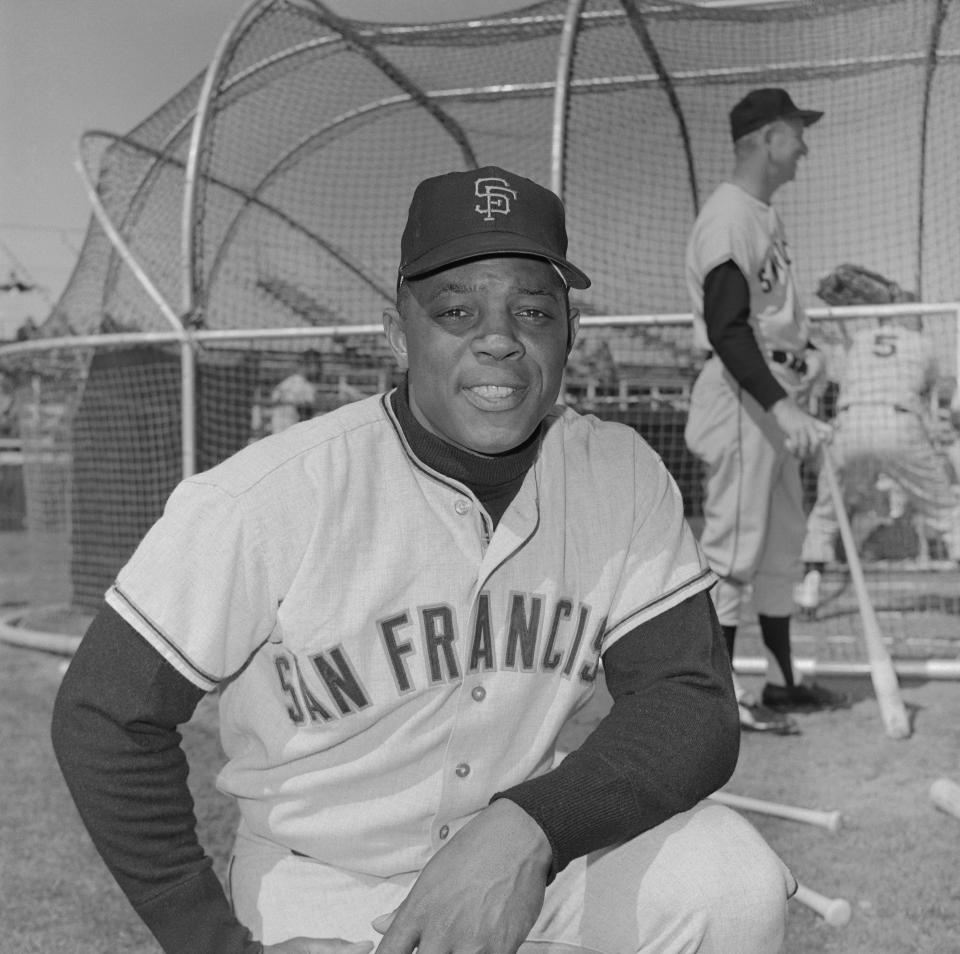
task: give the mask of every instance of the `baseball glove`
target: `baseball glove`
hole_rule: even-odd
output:
[[[856,264],[845,263],[838,266],[821,280],[815,294],[828,305],[837,306],[864,304],[882,304],[915,301],[917,297],[911,292],[905,291],[895,282],[878,273]]]

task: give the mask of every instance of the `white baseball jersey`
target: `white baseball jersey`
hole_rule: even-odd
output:
[[[343,869],[383,877],[420,869],[443,842],[487,804],[492,794],[552,768],[559,729],[592,695],[600,653],[626,633],[712,584],[714,580],[684,519],[682,497],[658,456],[631,429],[558,407],[548,416],[539,456],[493,534],[480,504],[464,486],[431,470],[411,454],[386,396],[352,404],[251,445],[216,468],[182,483],[107,595],[107,602],[189,680],[208,691],[219,687],[222,741],[228,760],[218,784],[236,798],[251,833]]]
[[[920,332],[894,325],[884,325],[854,332],[844,359],[838,402],[837,428],[830,452],[846,490],[873,488],[880,473],[892,479],[915,511],[925,518],[926,527],[941,535],[951,559],[960,560],[960,503],[953,492],[943,458],[934,449],[925,425],[928,412],[923,396],[936,381],[937,367],[933,345]],[[817,499],[809,514],[802,558],[809,562],[830,562],[835,558],[834,541],[839,528],[830,489],[822,472],[818,480]]]
[[[709,273],[724,261],[733,260],[748,281],[751,308],[750,323],[762,351],[779,350],[798,352],[803,350],[809,338],[808,320],[799,300],[783,225],[778,213],[774,207],[754,197],[733,183],[724,182],[711,194],[698,215],[687,244],[686,259],[686,278],[694,313],[693,327],[695,347],[710,350],[703,313],[703,283]]]
[[[845,407],[855,404],[873,404],[896,407],[923,415],[926,411],[922,398],[936,381],[936,360],[931,341],[917,331],[894,325],[886,325],[854,332],[843,362],[841,389],[839,405]]]

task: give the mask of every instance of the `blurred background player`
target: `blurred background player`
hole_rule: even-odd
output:
[[[923,529],[940,534],[950,559],[960,562],[960,504],[950,478],[947,460],[935,449],[932,432],[940,423],[929,416],[930,398],[938,382],[937,360],[931,339],[923,335],[921,317],[914,315],[879,317],[877,326],[853,332],[840,373],[841,378],[830,454],[846,496],[875,486],[882,474],[891,481],[913,511],[922,516]],[[821,577],[825,564],[835,559],[834,543],[839,526],[828,486],[822,472],[818,479],[816,502],[809,515],[802,553],[806,573],[796,595],[797,605],[805,616],[812,616],[819,605]]]
[[[799,461],[830,438],[831,428],[804,410],[812,385],[823,375],[824,359],[810,344],[809,325],[797,291],[781,217],[770,203],[777,189],[794,178],[800,159],[808,153],[803,130],[820,119],[822,112],[799,109],[784,89],[767,88],[750,91],[729,113],[735,156],[734,174],[714,191],[698,215],[687,246],[686,277],[694,308],[694,343],[708,354],[694,386],[685,436],[688,448],[706,464],[704,526],[700,543],[719,581],[713,595],[732,661],[737,628],[749,586],[765,647],[772,657],[760,702],[736,685],[742,728],[785,734],[796,731],[795,723],[782,713],[837,705],[841,700],[820,686],[799,684],[793,671],[790,632],[794,587],[801,576],[800,552],[806,523]]]
[[[320,356],[316,351],[308,350],[298,357],[296,370],[281,381],[272,391],[270,397],[270,433],[276,434],[297,423],[313,416],[315,405],[317,388],[315,383],[320,371]]]

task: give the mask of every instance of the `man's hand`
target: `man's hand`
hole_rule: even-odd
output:
[[[410,954],[417,947],[420,954],[513,954],[525,939],[541,911],[552,853],[544,832],[517,804],[502,798],[483,810],[429,861],[397,911],[380,917],[373,922],[374,929],[385,932],[376,954]]]
[[[960,405],[954,413],[950,408],[941,407],[937,409],[936,415],[931,422],[929,429],[931,438],[940,445],[947,445],[953,443],[957,438],[957,430],[960,423]]]
[[[375,947],[371,941],[351,942],[338,938],[314,939],[299,937],[286,940],[274,945],[264,945],[263,950],[264,954],[368,954]]]
[[[806,369],[801,378],[802,383],[810,387],[820,382],[826,375],[826,359],[822,352],[813,348],[808,348],[804,353],[803,357],[806,364]]]
[[[804,457],[813,453],[822,445],[829,442],[832,438],[833,430],[830,424],[821,421],[802,410],[791,397],[784,397],[775,403],[770,409],[778,425],[785,435],[785,445],[788,451],[799,457]]]
[[[827,385],[826,372],[827,368],[825,356],[819,350],[811,348],[804,352],[805,370],[801,376],[800,386],[796,398],[798,405],[808,408],[813,401],[818,400],[822,397]]]

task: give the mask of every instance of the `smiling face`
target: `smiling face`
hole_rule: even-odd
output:
[[[565,288],[555,269],[543,260],[508,256],[466,262],[405,284],[398,300],[399,311],[391,309],[383,314],[387,338],[401,368],[408,370],[410,401],[414,416],[428,431],[456,446],[483,455],[496,455],[516,448],[532,434],[558,397],[564,366],[578,326],[578,314],[569,310]]]

